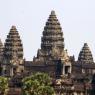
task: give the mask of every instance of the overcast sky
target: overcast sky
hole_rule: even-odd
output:
[[[84,43],[87,42],[94,56],[94,60],[95,58],[95,0],[0,0],[0,37],[3,43],[5,43],[4,42],[9,31],[12,25],[15,25],[17,28],[21,37],[23,43],[24,49],[24,58],[26,58],[28,60],[32,60],[33,56],[37,56],[36,55],[38,48],[40,48],[42,32],[48,17],[51,11],[51,10],[55,10],[57,16],[60,22],[63,29],[64,36],[65,40],[65,47],[68,51],[69,55],[75,55],[77,61],[77,57]]]

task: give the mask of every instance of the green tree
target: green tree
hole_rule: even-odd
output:
[[[51,78],[47,75],[49,74],[41,73],[36,73],[30,76],[31,77],[24,78],[22,82],[23,82],[23,88],[22,86],[23,95],[54,95],[54,90],[52,86],[51,88],[51,81],[52,83]]]
[[[8,79],[4,77],[1,77],[0,75],[0,95],[5,95],[7,90],[8,90]]]

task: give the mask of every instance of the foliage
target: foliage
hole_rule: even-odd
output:
[[[23,89],[23,95],[53,95],[54,93],[54,89],[50,86],[51,84],[51,78],[47,75],[49,74],[41,73],[36,73],[34,74],[29,77],[23,79],[23,86],[22,91]]]
[[[4,77],[1,77],[0,75],[0,95],[2,94],[2,95],[6,93],[6,91],[8,88],[8,79]]]

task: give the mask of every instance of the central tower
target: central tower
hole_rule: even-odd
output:
[[[64,48],[64,42],[63,44],[64,41],[62,29],[58,20],[55,14],[55,11],[52,11],[46,23],[46,26],[44,27],[43,36],[41,40],[41,49],[45,51],[50,51],[55,47],[59,49],[59,50],[63,50]]]
[[[44,28],[43,34],[41,38],[41,49],[38,50],[37,54],[37,58],[34,57],[34,60],[37,60],[35,61],[39,60],[43,61],[44,59],[44,61],[49,60],[51,60],[55,58],[59,59],[63,57],[64,56],[65,57],[68,55],[66,53],[68,52],[64,50],[64,41],[62,29],[58,20],[56,16],[55,11],[51,11],[51,14],[50,14],[48,19]]]
[[[54,65],[55,66],[57,75],[64,74],[72,73],[71,72],[71,60],[70,58],[72,57],[68,56],[67,50],[64,49],[65,45],[64,47],[64,41],[62,29],[60,24],[56,16],[55,11],[51,11],[51,14],[50,14],[48,19],[44,28],[44,30],[42,34],[41,41],[41,49],[38,49],[37,56],[38,57],[34,57],[33,60],[33,64],[37,65],[37,64],[41,65],[40,64],[46,65],[46,66],[50,64],[50,65]],[[50,71],[50,69],[52,67],[48,67]]]

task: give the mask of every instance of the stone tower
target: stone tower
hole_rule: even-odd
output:
[[[81,51],[80,51],[78,59],[78,63],[80,66],[81,67],[77,69],[80,71],[78,72],[83,73],[87,75],[90,75],[94,73],[95,72],[94,69],[90,69],[93,68],[95,65],[92,63],[94,63],[92,54],[89,47],[87,43],[84,43],[84,46],[83,46]]]
[[[18,32],[15,26],[12,26],[8,35],[7,34],[7,38],[4,45],[4,52],[3,57],[4,55],[3,68],[3,75],[12,76],[18,72],[24,71],[23,70],[24,68],[22,64],[23,64],[23,46]]]
[[[51,11],[51,13],[48,19],[44,28],[43,35],[41,39],[41,49],[38,50],[37,57],[38,59],[40,56],[40,59],[46,59],[44,60],[51,58],[57,57],[57,58],[62,56],[62,52],[64,51],[64,41],[62,29],[58,20],[55,14],[55,11]]]
[[[86,43],[84,43],[84,45],[82,49],[79,54],[78,61],[82,62],[83,63],[93,63],[93,57],[89,47],[88,48],[88,44]]]
[[[56,16],[55,11],[51,11],[51,14],[50,14],[48,19],[44,28],[43,34],[41,38],[41,49],[39,49],[37,53],[37,57],[34,57],[33,62],[33,63],[37,63],[37,62],[41,64],[43,63],[44,64],[51,64],[49,63],[54,64],[52,63],[57,64],[58,70],[60,66],[58,65],[63,65],[64,63],[64,71],[61,72],[65,74],[65,72],[67,73],[71,73],[71,66],[70,57],[68,55],[67,50],[64,49],[64,41],[62,29],[60,24]]]
[[[10,29],[9,35],[8,33],[7,38],[4,45],[4,55],[5,59],[7,59],[11,60],[13,56],[14,52],[17,52],[17,57],[20,59],[24,58],[23,57],[23,48],[19,34],[15,26],[11,26],[13,27]]]
[[[51,48],[55,48],[55,47],[61,50],[65,49],[64,48],[64,42],[63,44],[64,41],[62,29],[58,20],[56,16],[54,11],[52,11],[46,23],[46,26],[44,27],[43,36],[41,40],[41,49],[47,51],[49,51],[53,49]]]

